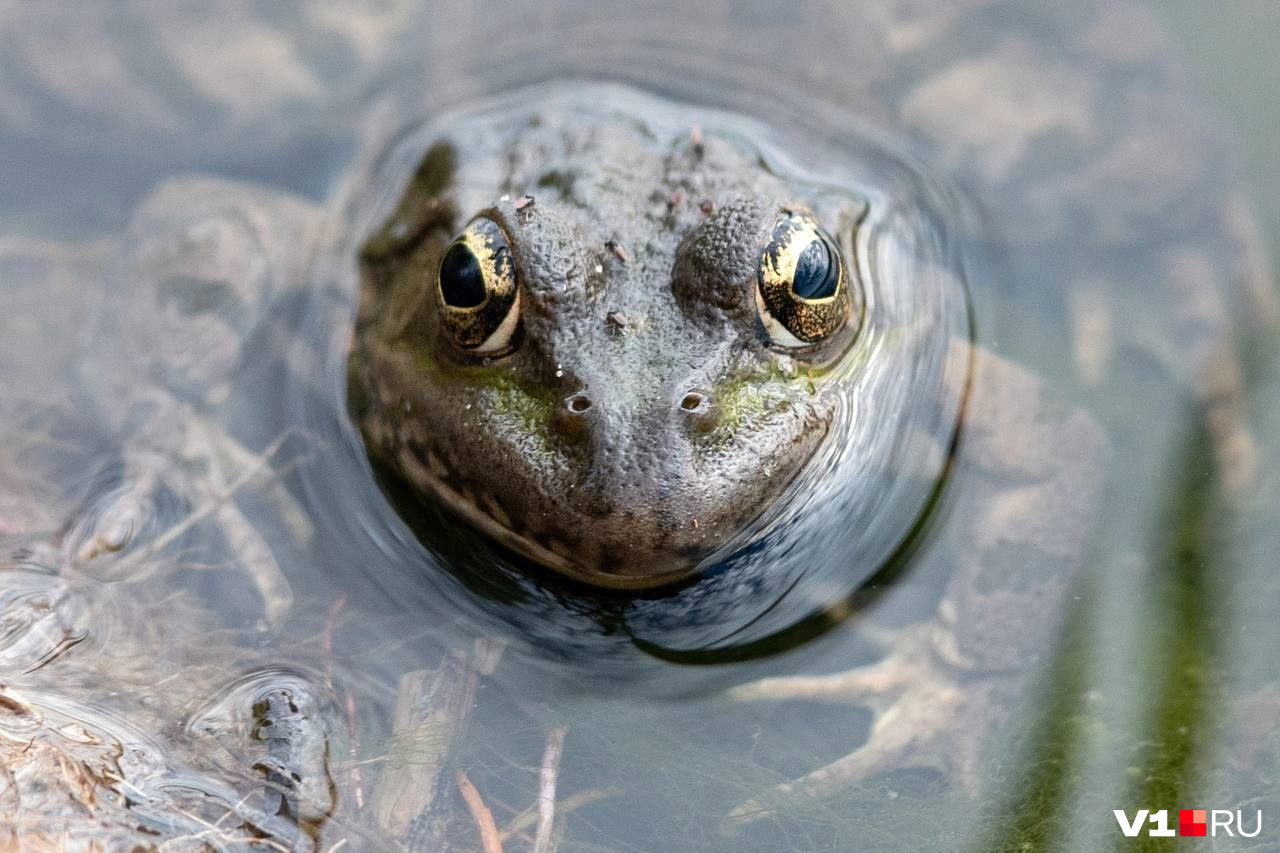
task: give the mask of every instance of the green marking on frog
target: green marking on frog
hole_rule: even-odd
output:
[[[423,346],[403,341],[399,346],[411,355],[416,366],[423,374],[439,382],[454,384],[485,391],[496,423],[505,423],[514,427],[514,432],[533,440],[540,451],[549,454],[554,452],[548,429],[555,400],[545,389],[522,383],[502,368],[491,364],[442,364]]]

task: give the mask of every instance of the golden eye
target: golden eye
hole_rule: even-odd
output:
[[[808,214],[784,210],[776,222],[769,241],[761,255],[758,276],[758,301],[762,321],[774,345],[790,348],[812,347],[826,340],[845,327],[849,319],[851,302],[846,268],[836,244]]]
[[[506,234],[498,223],[486,217],[477,217],[456,237],[442,254],[437,276],[437,293],[440,303],[444,328],[457,345],[472,352],[489,355],[505,351],[511,343],[519,318],[519,296],[514,258]]]

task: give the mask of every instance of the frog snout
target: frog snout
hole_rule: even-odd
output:
[[[609,404],[608,400],[600,401],[586,389],[573,393],[562,399],[553,414],[553,425],[560,434],[569,439],[588,438],[593,433],[607,433],[626,426],[620,422],[631,414]],[[675,395],[670,405],[662,408],[656,407],[645,420],[660,424],[664,421],[691,435],[711,432],[719,422],[719,409],[711,392],[702,388],[690,387]],[[598,445],[610,444],[606,436],[601,436],[607,440],[593,442]]]
[[[569,475],[562,483],[558,503],[562,513],[549,525],[558,528],[554,538],[571,543],[568,559],[599,582],[630,584],[692,566],[720,545],[757,509],[756,492],[739,493],[705,460],[719,451],[715,437],[708,435],[722,425],[723,403],[708,386],[688,378],[637,389],[637,377],[611,377],[611,381],[599,381],[573,386],[556,402],[553,430],[564,439],[563,460]]]
[[[698,438],[718,423],[718,408],[711,392],[698,388],[682,388],[642,407],[582,391],[567,396],[560,407],[556,423],[562,433],[580,440],[582,468],[568,501],[580,515],[612,525],[624,525],[640,536],[646,528],[666,529],[697,510],[707,499],[705,484],[695,462]]]

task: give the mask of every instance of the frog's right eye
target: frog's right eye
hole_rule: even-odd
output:
[[[506,234],[498,223],[486,217],[477,217],[444,249],[437,275],[437,292],[445,331],[455,344],[468,351],[486,355],[501,354],[510,347],[519,318],[519,295],[514,258]]]
[[[774,345],[786,349],[802,350],[816,347],[845,328],[851,316],[851,286],[843,260],[834,241],[808,213],[784,209],[776,222],[769,242],[761,253],[758,274],[758,305],[761,319]]]

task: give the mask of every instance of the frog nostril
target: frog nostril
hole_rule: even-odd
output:
[[[582,436],[585,432],[588,413],[593,409],[593,402],[590,397],[583,393],[576,393],[564,399],[554,412],[554,424],[561,434],[569,438],[576,438]]]
[[[680,408],[687,412],[696,412],[706,406],[707,402],[705,396],[698,392],[690,392],[685,395],[680,404]]]
[[[688,390],[678,403],[680,412],[688,418],[691,426],[698,432],[707,432],[714,428],[718,420],[712,396],[705,392],[697,390]]]

